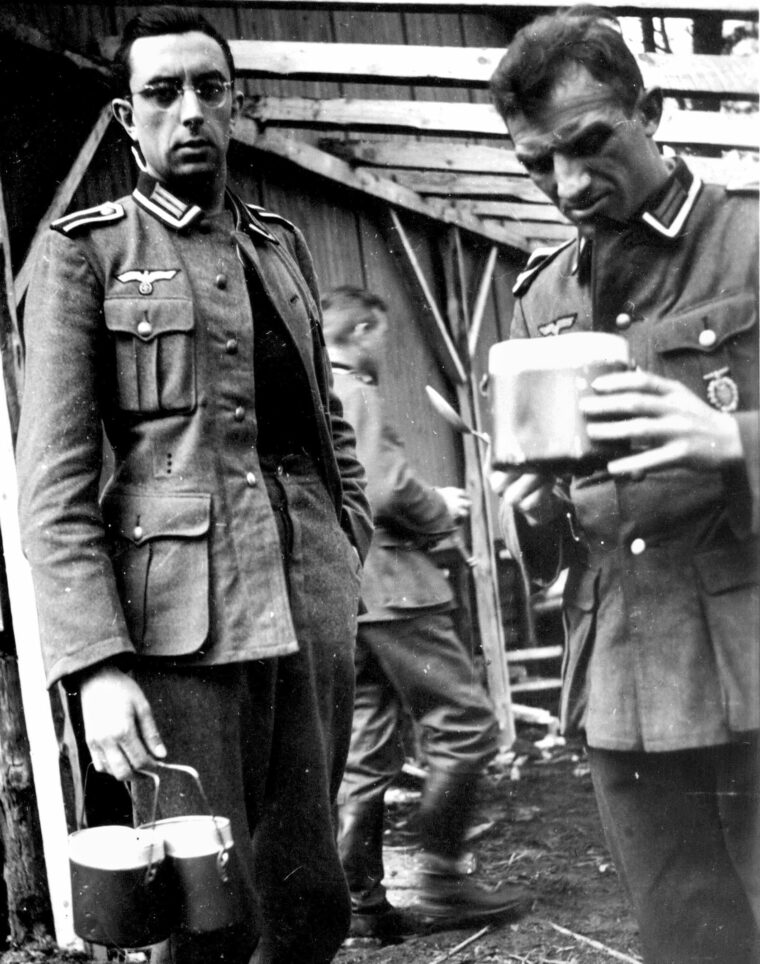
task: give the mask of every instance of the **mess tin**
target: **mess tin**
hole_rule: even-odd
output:
[[[631,363],[628,343],[620,335],[598,332],[579,332],[531,339],[513,339],[492,345],[489,355],[489,388],[493,421],[492,444],[492,464],[495,469],[519,468],[555,473],[592,471],[626,450],[618,443],[596,442],[589,439],[585,418],[579,408],[579,401],[585,395],[592,394],[591,384],[599,375],[630,369]]]
[[[207,933],[226,928],[245,919],[248,902],[247,889],[233,842],[230,820],[223,816],[214,815],[196,770],[189,766],[156,762],[159,771],[177,771],[191,778],[206,813],[177,816],[158,820],[151,824],[162,841],[166,855],[167,874],[176,904],[178,923],[183,930],[194,933]]]
[[[75,933],[85,941],[110,947],[139,948],[165,940],[174,926],[174,922],[163,842],[151,826],[137,830],[124,826],[112,825],[79,830],[69,835],[69,856],[73,901],[73,924]]]

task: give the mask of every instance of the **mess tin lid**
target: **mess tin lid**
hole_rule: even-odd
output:
[[[116,825],[108,825],[99,827],[83,829],[69,835],[69,859],[78,864],[103,870],[123,870],[142,867],[164,859],[164,847],[162,838],[150,828],[133,829],[129,827]]]
[[[625,338],[617,334],[600,332],[576,332],[537,338],[515,338],[497,343],[489,350],[489,375],[515,374],[527,371],[565,369],[574,369],[596,364],[621,364],[627,367],[630,362],[629,346]]]
[[[164,842],[166,853],[173,857],[182,857],[186,858],[204,856],[229,847],[232,843],[232,833],[229,819],[221,816],[199,815],[189,815],[159,820],[155,825],[156,832],[160,834]]]

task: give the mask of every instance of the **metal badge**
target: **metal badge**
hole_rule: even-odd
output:
[[[141,295],[152,295],[154,283],[160,280],[171,280],[178,272],[177,268],[167,270],[131,270],[117,276],[117,280],[124,284],[131,282],[139,282],[138,290]]]
[[[563,316],[552,321],[539,326],[538,331],[543,336],[555,336],[572,327],[576,321],[577,313]]]
[[[709,403],[721,412],[730,413],[737,410],[739,401],[739,391],[737,383],[729,374],[729,368],[725,367],[706,374],[702,377],[707,382],[706,391]]]

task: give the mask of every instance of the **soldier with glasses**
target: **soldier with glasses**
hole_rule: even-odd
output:
[[[27,378],[18,445],[23,540],[34,574],[48,678],[78,694],[94,767],[125,781],[158,759],[192,765],[198,770],[215,813],[229,817],[248,890],[249,913],[239,927],[203,936],[178,932],[152,959],[187,964],[328,962],[347,932],[351,905],[336,848],[331,817],[350,737],[353,696],[353,655],[361,563],[370,539],[371,521],[353,435],[331,386],[312,260],[299,230],[280,216],[244,202],[227,187],[227,148],[241,108],[229,46],[203,17],[177,7],[146,11],[127,24],[117,58],[122,91],[112,107],[133,145],[140,172],[131,196],[67,215],[53,224],[30,287],[26,312]],[[160,807],[163,817],[198,812],[198,800],[182,778],[162,777]],[[100,494],[102,429],[114,453],[113,472]],[[148,781],[134,780],[137,809],[146,817]]]

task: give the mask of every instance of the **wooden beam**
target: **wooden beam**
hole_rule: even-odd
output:
[[[425,101],[293,98],[265,96],[249,99],[247,114],[263,125],[295,128],[334,129],[348,132],[375,131],[386,133],[411,132],[419,134],[507,139],[508,135],[503,122],[492,105]],[[657,138],[660,143],[675,145],[703,145],[715,147],[757,149],[757,115],[728,114],[716,112],[679,111],[669,113],[664,117]]]
[[[193,5],[197,7],[249,8],[253,10],[261,8],[312,9],[368,9],[372,11],[431,11],[461,13],[507,13],[515,9],[536,13],[574,4],[558,3],[554,0],[533,0],[526,2],[519,0],[198,0]],[[758,15],[757,4],[752,0],[662,0],[652,6],[647,0],[610,0],[603,5],[615,11],[617,15],[653,15],[690,17],[699,12],[715,13],[731,18],[756,19]],[[146,7],[163,5],[163,0],[146,0],[140,5]],[[69,0],[48,0],[48,6],[69,5]],[[102,0],[80,0],[80,5],[102,5]]]
[[[395,182],[408,188],[423,196],[433,196],[455,198],[508,199],[516,199],[537,204],[546,203],[546,197],[525,174],[521,176],[484,175],[434,171],[393,169],[385,169],[384,174]]]
[[[341,140],[325,137],[320,142],[321,148],[358,166],[404,169],[413,168],[435,171],[526,176],[525,169],[515,156],[514,151],[506,147],[490,147],[481,145],[429,140],[421,141],[397,137],[386,140]]]
[[[231,40],[230,44],[237,70],[244,76],[289,79],[448,86],[487,89],[492,75],[505,53],[505,47],[489,48],[447,46],[273,41],[269,40]],[[698,93],[727,98],[757,98],[758,57],[754,56],[737,57],[702,54],[683,55],[642,53],[636,55],[647,86],[660,86],[666,94],[691,95]]]
[[[438,355],[451,382],[461,384],[465,382],[467,376],[430,287],[411,243],[395,210],[390,207],[390,217],[401,242],[435,324],[437,335],[435,342],[439,346]]]
[[[305,170],[382,201],[444,223],[457,225],[462,229],[489,240],[522,251],[531,250],[519,228],[500,227],[494,223],[487,226],[474,216],[441,202],[428,202],[408,189],[366,171],[355,171],[348,164],[308,144],[271,132],[261,133],[254,122],[241,117],[236,125],[233,136],[238,141],[264,153],[286,159]]]
[[[490,250],[480,283],[470,323],[468,335],[468,354],[470,359],[474,358],[476,351],[482,324],[498,253],[498,249],[494,245]]]
[[[476,200],[466,204],[466,209],[481,217],[501,218],[509,220],[554,223],[566,223],[556,207],[549,203],[543,204],[524,204],[505,201],[484,201]]]
[[[18,673],[35,787],[35,794],[44,851],[49,893],[56,939],[60,945],[73,944],[76,940],[73,928],[72,899],[68,857],[68,834],[60,776],[59,747],[54,727],[44,671],[35,598],[29,565],[22,551],[17,511],[18,487],[14,457],[13,435],[4,378],[0,377],[0,463],[3,467],[0,477],[0,526],[18,660]],[[11,304],[13,299],[3,280],[0,284],[1,296]]]
[[[397,136],[379,140],[343,140],[323,138],[320,144],[321,148],[347,161],[356,167],[382,168],[387,176],[397,179],[405,169],[416,169],[428,171],[453,172],[460,174],[488,174],[526,176],[524,167],[517,160],[512,150],[507,147],[491,147],[474,144],[460,144],[448,141],[412,140]],[[707,158],[690,154],[686,159],[692,170],[705,180],[722,184],[757,181],[760,166],[750,158],[742,157]],[[503,203],[486,201],[473,205],[473,209],[483,207],[478,213],[500,215],[497,207]],[[487,211],[489,205],[493,205],[493,212]],[[508,205],[513,208],[520,205]]]
[[[553,246],[574,236],[576,230],[571,224],[519,221],[520,228],[524,231],[531,249],[546,245]],[[516,222],[491,221],[491,219],[484,219],[486,223],[496,225]]]
[[[17,275],[15,282],[15,304],[19,305],[27,290],[32,270],[51,222],[65,213],[89,166],[104,136],[112,117],[110,105],[106,105],[101,111],[95,124],[68,173],[57,189],[49,206],[39,223],[23,264]]]
[[[0,307],[0,351],[2,355],[1,375],[5,382],[5,392],[12,440],[14,444],[18,425],[23,384],[23,346],[13,296],[12,254],[2,185],[0,182],[0,244],[2,259],[0,288],[4,293]]]

